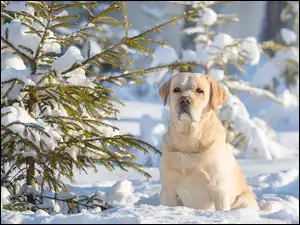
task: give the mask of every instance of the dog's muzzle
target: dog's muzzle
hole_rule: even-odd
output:
[[[187,96],[181,96],[179,101],[181,106],[187,106],[191,104],[192,102],[192,101],[191,97]]]
[[[180,108],[179,112],[179,116],[183,114],[184,113],[189,114],[187,115],[191,116],[190,111],[190,106],[192,102],[192,99],[190,97],[186,96],[181,96],[179,102],[179,107],[180,105],[179,110]]]

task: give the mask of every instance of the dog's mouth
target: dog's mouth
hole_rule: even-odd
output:
[[[186,109],[182,109],[180,114],[187,113],[185,114],[190,114],[188,110]]]
[[[179,114],[179,118],[180,120],[191,121],[193,120],[192,116],[189,109],[185,107],[183,108],[181,108]]]

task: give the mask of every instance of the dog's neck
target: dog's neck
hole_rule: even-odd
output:
[[[220,124],[222,126],[215,113],[213,110],[211,110],[201,115],[200,121],[199,123],[184,121],[178,121],[174,122],[174,120],[170,119],[170,123],[168,132],[169,136],[169,143],[174,149],[174,151],[178,151],[193,152],[208,148],[212,144],[214,143],[216,139],[215,135],[220,128]],[[176,139],[170,138],[172,137],[176,137]],[[181,145],[185,142],[185,146]],[[226,137],[226,133],[224,136]]]

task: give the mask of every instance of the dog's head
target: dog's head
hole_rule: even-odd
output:
[[[170,102],[170,108],[171,118],[176,120],[194,122],[199,123],[202,114],[211,110],[215,110],[217,106],[223,103],[226,97],[225,90],[209,77],[201,74],[191,73],[179,73],[172,77],[159,88],[159,94],[163,101],[165,106],[169,96]]]

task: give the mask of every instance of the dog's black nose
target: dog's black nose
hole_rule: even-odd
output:
[[[181,96],[180,99],[180,104],[183,105],[187,105],[191,104],[192,100],[190,97],[186,96]]]

